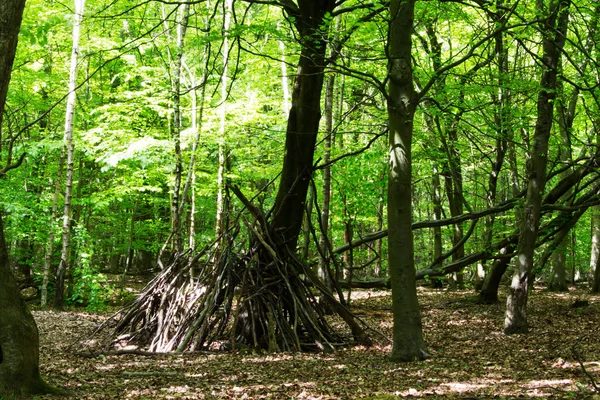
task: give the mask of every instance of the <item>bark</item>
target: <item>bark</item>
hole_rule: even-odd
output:
[[[382,274],[383,246],[383,240],[379,238],[376,242],[377,259],[375,267],[375,277],[380,278]],[[377,231],[381,231],[383,227],[384,219],[384,208],[385,204],[384,200],[385,192],[382,187],[382,192],[378,202],[377,223]],[[385,175],[385,169],[381,175],[381,181],[384,181]]]
[[[592,242],[590,266],[590,291],[593,293],[600,293],[600,206],[595,206],[592,210],[592,219],[591,223],[592,235]],[[600,128],[600,120],[596,120],[596,126]],[[600,135],[597,135],[596,140],[600,141]]]
[[[66,149],[67,161],[66,168],[65,189],[63,215],[61,260],[57,270],[55,285],[54,307],[61,310],[64,306],[65,286],[65,279],[69,266],[69,258],[71,246],[70,239],[72,188],[73,181],[74,157],[74,151],[73,136],[76,98],[77,72],[77,67],[79,55],[79,43],[81,23],[83,16],[85,0],[75,0],[75,11],[72,35],[72,51],[71,55],[68,93],[66,108],[66,113],[64,137],[64,145]]]
[[[325,94],[325,128],[324,149],[323,162],[326,166],[323,170],[322,203],[321,214],[321,235],[319,245],[321,248],[321,254],[328,254],[329,228],[329,219],[331,199],[331,166],[327,165],[329,164],[332,145],[333,127],[333,104],[334,96],[335,76],[332,72],[327,78]],[[319,264],[319,277],[326,283],[326,287],[330,287],[331,283],[328,280],[329,274],[324,270],[329,267],[329,263],[326,257],[321,257]]]
[[[528,183],[523,216],[517,249],[517,270],[512,280],[507,304],[504,330],[505,334],[524,333],[528,332],[528,325],[526,311],[528,291],[528,277],[533,267],[533,260],[539,226],[542,198],[546,184],[546,172],[548,145],[552,124],[554,108],[554,102],[556,95],[558,63],[565,40],[568,17],[569,1],[559,0],[546,20],[542,23],[543,49],[542,59],[544,68],[541,80],[541,90],[538,96],[537,107],[537,119],[535,128],[534,139],[527,170]]]
[[[557,107],[558,121],[562,143],[559,153],[560,160],[562,164],[570,165],[572,161],[572,155],[571,138],[576,111],[577,104],[580,96],[580,91],[578,87],[573,87],[566,104],[563,102],[558,102]],[[549,285],[549,290],[556,291],[568,291],[566,279],[566,257],[568,249],[568,240],[566,237],[556,249],[552,257],[552,273]],[[600,12],[600,5],[596,5],[592,20],[589,26],[589,35],[586,41],[585,48],[586,53],[590,52],[595,42],[595,36],[598,24],[598,15]],[[590,60],[587,56],[577,68],[581,75],[585,74]],[[559,175],[563,177],[569,174],[571,168],[567,168]],[[576,282],[572,279],[573,284]]]
[[[289,113],[290,104],[289,100],[290,96],[289,92],[288,73],[286,58],[286,49],[284,40],[279,40],[279,46],[282,54],[281,63],[281,69],[282,77],[281,81],[282,87],[282,109],[283,113]]]
[[[185,36],[187,28],[190,4],[184,4],[179,11],[177,22],[177,37],[175,61],[173,74],[172,95],[173,109],[171,127],[175,161],[175,166],[173,172],[174,181],[171,208],[171,216],[172,250],[178,253],[183,252],[182,217],[183,206],[185,199],[181,194],[181,189],[183,170],[183,165],[181,147],[181,93]]]
[[[506,257],[497,260],[493,263],[489,273],[486,276],[484,280],[483,285],[479,294],[478,301],[481,304],[494,304],[498,303],[498,292],[502,277],[508,268],[511,260],[510,257]],[[501,254],[511,254],[515,249],[515,245],[509,245],[500,251]]]
[[[498,92],[493,101],[495,107],[494,120],[496,127],[496,140],[495,151],[496,157],[492,165],[492,169],[488,178],[488,186],[486,196],[488,207],[492,207],[496,203],[498,182],[508,148],[508,143],[512,141],[514,134],[511,123],[510,113],[511,101],[509,86],[507,81],[509,76],[508,51],[504,41],[504,32],[500,31],[494,37],[496,59],[498,68]],[[509,260],[505,263],[503,259],[494,263],[491,268],[495,278],[489,280],[483,279],[479,288],[476,284],[476,290],[481,290],[480,298],[496,299],[492,302],[497,302],[497,290],[500,278],[497,274],[506,272]],[[491,245],[493,236],[493,227],[495,220],[495,216],[491,215],[486,220],[484,235],[484,247]],[[504,26],[506,22],[506,14],[502,11],[498,11],[492,15],[495,23]],[[496,10],[503,10],[504,0],[497,0],[496,5]],[[497,272],[492,270],[498,268]]]
[[[411,161],[413,121],[417,100],[413,82],[411,52],[415,0],[393,0],[390,4],[390,12],[388,54],[389,91],[387,101],[389,124],[389,148],[388,203],[388,261],[392,290],[392,303],[394,326],[391,359],[397,361],[423,360],[427,355],[423,338],[421,318],[416,289],[414,262],[414,245],[412,227],[412,184]]]
[[[18,398],[25,395],[47,392],[49,389],[41,379],[39,369],[39,340],[37,327],[33,318],[22,299],[17,285],[10,270],[7,250],[4,235],[2,218],[0,215],[0,274],[3,278],[0,283],[0,398],[14,396]],[[0,16],[5,12],[0,5]]]
[[[280,248],[286,248],[291,251],[295,251],[302,224],[305,203],[312,172],[314,154],[320,119],[321,95],[323,84],[326,49],[325,16],[331,13],[335,7],[335,0],[300,0],[297,7],[290,5],[287,9],[288,14],[294,17],[294,22],[298,31],[301,49],[288,120],[282,173],[269,228],[270,233]]]
[[[28,395],[48,392],[49,388],[41,379],[39,369],[39,342],[37,326],[21,297],[16,283],[10,270],[8,254],[4,233],[2,217],[0,214],[0,278],[0,335],[0,398],[22,397]],[[2,119],[11,72],[17,46],[18,36],[25,0],[5,0],[0,3],[0,59],[0,130],[2,125]],[[8,170],[11,165],[7,165],[4,169]]]
[[[592,224],[593,230],[592,244],[591,267],[591,276],[590,289],[591,293],[600,293],[600,207],[596,206],[598,207],[594,207]]]
[[[229,49],[229,34],[231,18],[232,0],[225,0],[224,5],[224,17],[223,28],[224,34],[222,50],[223,54],[223,69],[221,77],[221,102],[219,112],[220,117],[219,134],[217,185],[217,203],[216,226],[215,235],[217,238],[222,237],[227,228],[226,224],[229,203],[225,189],[226,185],[227,159],[226,121],[227,113],[228,77]],[[218,247],[222,247],[224,242],[221,240]]]
[[[49,230],[49,236],[45,251],[42,286],[41,289],[41,301],[40,305],[43,307],[47,305],[48,301],[47,298],[48,286],[51,270],[51,265],[52,255],[54,251],[55,231],[54,226],[57,217],[59,197],[60,195],[61,180],[63,172],[64,159],[65,153],[63,147],[59,160],[59,165],[57,177],[55,184],[55,190],[52,205],[51,217],[50,222],[51,226]]]
[[[310,249],[311,239],[312,215],[313,211],[314,203],[316,196],[316,187],[314,190],[312,186],[309,189],[307,201],[306,206],[306,213],[304,217],[304,237],[302,247],[302,259],[307,261]]]

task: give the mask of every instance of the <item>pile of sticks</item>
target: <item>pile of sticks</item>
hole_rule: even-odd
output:
[[[240,242],[240,223],[228,232],[217,253],[212,245],[193,257],[189,251],[174,256],[170,263],[145,287],[136,300],[118,312],[113,320],[110,346],[134,346],[153,352],[179,352],[212,349],[215,342],[225,344],[224,348],[234,349],[245,346],[273,351],[328,351],[351,342],[367,345],[372,344],[365,325],[337,300],[307,265],[284,247],[278,246],[269,236],[266,221],[254,208],[251,213],[255,218],[241,218],[250,238]],[[350,326],[351,336],[337,332],[329,323],[330,311],[338,315]],[[235,247],[241,242],[246,243],[245,248]]]

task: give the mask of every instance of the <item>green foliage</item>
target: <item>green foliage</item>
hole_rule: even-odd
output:
[[[89,4],[83,26],[75,136],[73,239],[73,302],[99,309],[111,291],[100,269],[123,269],[123,260],[132,248],[138,265],[143,257],[154,259],[170,232],[175,163],[172,112],[177,5],[154,3],[143,5],[127,0]],[[413,221],[433,220],[433,174],[441,175],[442,218],[450,216],[447,188],[442,171],[456,156],[459,160],[465,201],[474,211],[487,208],[489,178],[499,143],[505,134],[512,147],[519,189],[523,190],[531,135],[536,123],[536,99],[539,88],[540,31],[533,21],[537,12],[533,3],[520,2],[507,22],[503,38],[509,70],[499,70],[493,33],[501,24],[488,13],[495,11],[449,2],[416,2],[413,42],[414,79],[419,91],[431,80],[434,84],[421,102],[414,120],[413,165]],[[14,142],[13,159],[26,151],[25,163],[0,181],[0,205],[5,214],[6,233],[16,265],[30,266],[35,279],[40,280],[50,231],[55,236],[51,267],[57,267],[65,168],[61,164],[65,85],[70,55],[71,13],[62,3],[28,0],[1,139],[0,166],[6,162],[11,135],[22,135]],[[359,7],[367,3],[351,0],[342,7],[357,8],[343,15],[327,15],[321,28],[325,45],[344,39],[343,48],[326,72],[337,76],[334,91],[334,141],[331,158],[357,153],[332,164],[332,197],[329,233],[333,248],[343,244],[346,227],[351,223],[355,239],[376,231],[381,217],[385,228],[387,171],[387,137],[369,142],[387,126],[386,98],[380,91],[387,78],[386,58],[387,18],[385,12],[363,22],[363,18],[383,3],[375,0],[372,7]],[[288,89],[292,89],[299,49],[293,16],[281,21],[281,10],[274,6],[240,4],[230,32],[231,43],[226,129],[228,178],[267,212],[274,203],[288,114],[282,94],[282,60],[287,61]],[[184,48],[181,102],[181,160],[186,178],[196,138],[194,181],[189,193],[183,219],[190,221],[191,189],[195,195],[194,236],[199,247],[214,240],[221,98],[220,85],[223,68],[221,7],[203,2],[192,5]],[[588,53],[583,51],[595,7],[586,0],[573,15],[561,73],[565,80],[557,94],[556,107],[568,105],[573,84],[594,88],[598,74],[589,58],[599,53],[596,39]],[[597,136],[597,89],[578,92],[570,144],[575,165],[582,165]],[[585,274],[589,268],[591,217],[586,213],[575,227],[568,262]],[[549,148],[550,188],[560,180],[561,156],[568,146],[562,141],[557,119]],[[428,267],[433,255],[433,229],[414,230],[416,268]],[[519,224],[514,213],[522,211],[522,199],[512,211],[497,214],[491,226],[493,243],[513,233]],[[499,172],[495,205],[513,197],[511,167],[507,157]],[[487,229],[482,219],[464,248],[466,253],[481,251]],[[365,264],[374,257],[373,249],[363,245],[353,251],[355,265]],[[452,226],[442,228],[443,251],[452,248]],[[448,70],[435,71],[437,61],[444,68],[472,51],[474,56]],[[319,170],[314,174],[318,201],[321,205],[323,176]],[[510,103],[503,105],[497,101],[500,89],[510,95]],[[314,162],[322,161],[325,146],[318,142]],[[50,217],[57,185],[58,196],[56,221]],[[234,198],[231,213],[236,216],[242,207]],[[356,272],[359,277],[370,277],[373,267]],[[319,256],[314,244],[310,245],[309,259]],[[197,126],[192,126],[192,105],[196,105]],[[433,31],[439,43],[439,55],[431,42]],[[27,244],[34,248],[30,253],[19,250]],[[490,39],[474,48],[487,34]],[[589,64],[585,71],[580,67],[587,59]],[[544,222],[557,214],[546,213]],[[592,177],[580,186],[590,185]],[[382,257],[386,258],[385,240]]]
[[[90,265],[91,255],[83,253],[79,255],[79,264],[74,268],[73,277],[74,283],[72,292],[67,301],[68,304],[76,306],[83,306],[89,312],[101,312],[107,309],[108,303],[114,296],[116,292],[115,288],[109,281],[106,275],[100,273],[98,267]]]

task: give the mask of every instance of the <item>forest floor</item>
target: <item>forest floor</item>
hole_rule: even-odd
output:
[[[387,399],[420,397],[437,398],[506,398],[529,397],[600,399],[600,393],[594,385],[600,386],[600,296],[591,296],[581,289],[559,294],[536,290],[530,296],[528,313],[532,332],[526,335],[505,336],[502,332],[504,304],[489,306],[477,305],[462,299],[473,297],[473,292],[461,291],[451,292],[420,288],[424,337],[432,357],[423,362],[397,364],[386,359],[392,346],[382,337],[378,337],[379,344],[373,348],[355,347],[343,349],[333,354],[261,354],[257,353],[197,354],[146,356],[134,355],[86,357],[74,353],[72,345],[85,337],[108,316],[74,312],[34,311],[41,335],[41,367],[43,375],[50,384],[71,390],[73,399],[342,399],[358,398]],[[373,328],[391,337],[392,323],[390,291],[354,291],[353,311],[369,322]],[[571,307],[576,299],[587,300],[590,305],[579,308]],[[42,396],[37,399],[54,399],[54,396]]]

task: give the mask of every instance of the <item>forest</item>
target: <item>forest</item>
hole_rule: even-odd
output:
[[[0,0],[0,398],[153,399],[286,399],[509,398],[600,398],[600,2],[589,0]]]

